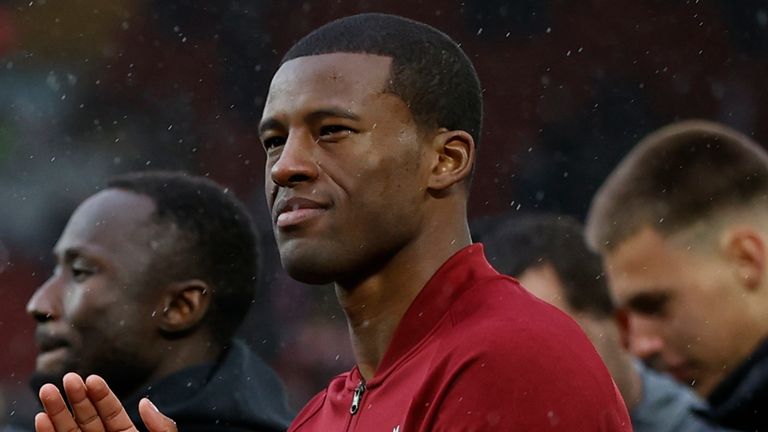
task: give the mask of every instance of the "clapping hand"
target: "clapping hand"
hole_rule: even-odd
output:
[[[72,410],[70,412],[58,388],[50,383],[41,387],[39,394],[44,410],[35,417],[35,432],[138,432],[136,428],[129,417],[120,401],[109,388],[106,382],[99,376],[91,375],[84,381],[78,374],[69,373],[63,377],[63,386]],[[161,413],[157,409],[148,399],[144,398],[139,403],[139,414],[149,432],[177,432],[176,423]]]

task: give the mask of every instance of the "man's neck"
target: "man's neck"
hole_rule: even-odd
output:
[[[339,302],[347,315],[352,347],[361,375],[367,380],[373,377],[392,339],[394,333],[408,308],[424,286],[440,267],[454,254],[472,242],[465,221],[454,229],[444,226],[424,233],[423,237],[410,243],[396,254],[375,274],[353,284],[344,286],[337,282],[336,291]]]
[[[162,379],[187,368],[208,363],[214,363],[223,351],[222,347],[207,336],[197,334],[188,336],[182,339],[169,341],[164,345],[160,349],[167,354],[163,356],[164,360],[156,367],[143,383],[134,390],[124,396],[131,396],[136,390],[144,388]],[[196,340],[188,340],[193,337]]]

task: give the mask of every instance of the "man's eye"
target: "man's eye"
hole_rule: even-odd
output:
[[[283,146],[284,145],[286,140],[284,137],[280,136],[273,136],[266,138],[262,139],[263,146],[267,149],[271,149],[277,147]]]
[[[71,269],[72,275],[75,281],[82,282],[94,273],[92,270],[83,267],[73,266]]]
[[[669,297],[665,295],[649,295],[645,296],[639,297],[630,302],[629,308],[637,313],[648,316],[663,316],[666,312],[669,301]]]
[[[350,128],[345,126],[339,125],[328,125],[320,128],[320,139],[340,139],[346,137],[354,131]]]

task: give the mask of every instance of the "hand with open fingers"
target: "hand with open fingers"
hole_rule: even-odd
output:
[[[85,381],[76,373],[69,373],[63,377],[63,386],[73,412],[70,412],[59,389],[52,384],[47,384],[41,387],[39,394],[44,410],[35,417],[35,432],[138,432],[119,400],[100,376],[90,375]],[[148,399],[144,398],[139,402],[139,413],[145,425],[150,432],[177,432],[176,423],[161,413],[157,409]]]

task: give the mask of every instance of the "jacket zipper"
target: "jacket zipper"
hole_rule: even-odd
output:
[[[349,412],[353,416],[359,411],[360,407],[360,403],[363,395],[366,389],[365,382],[361,380],[355,390]]]

